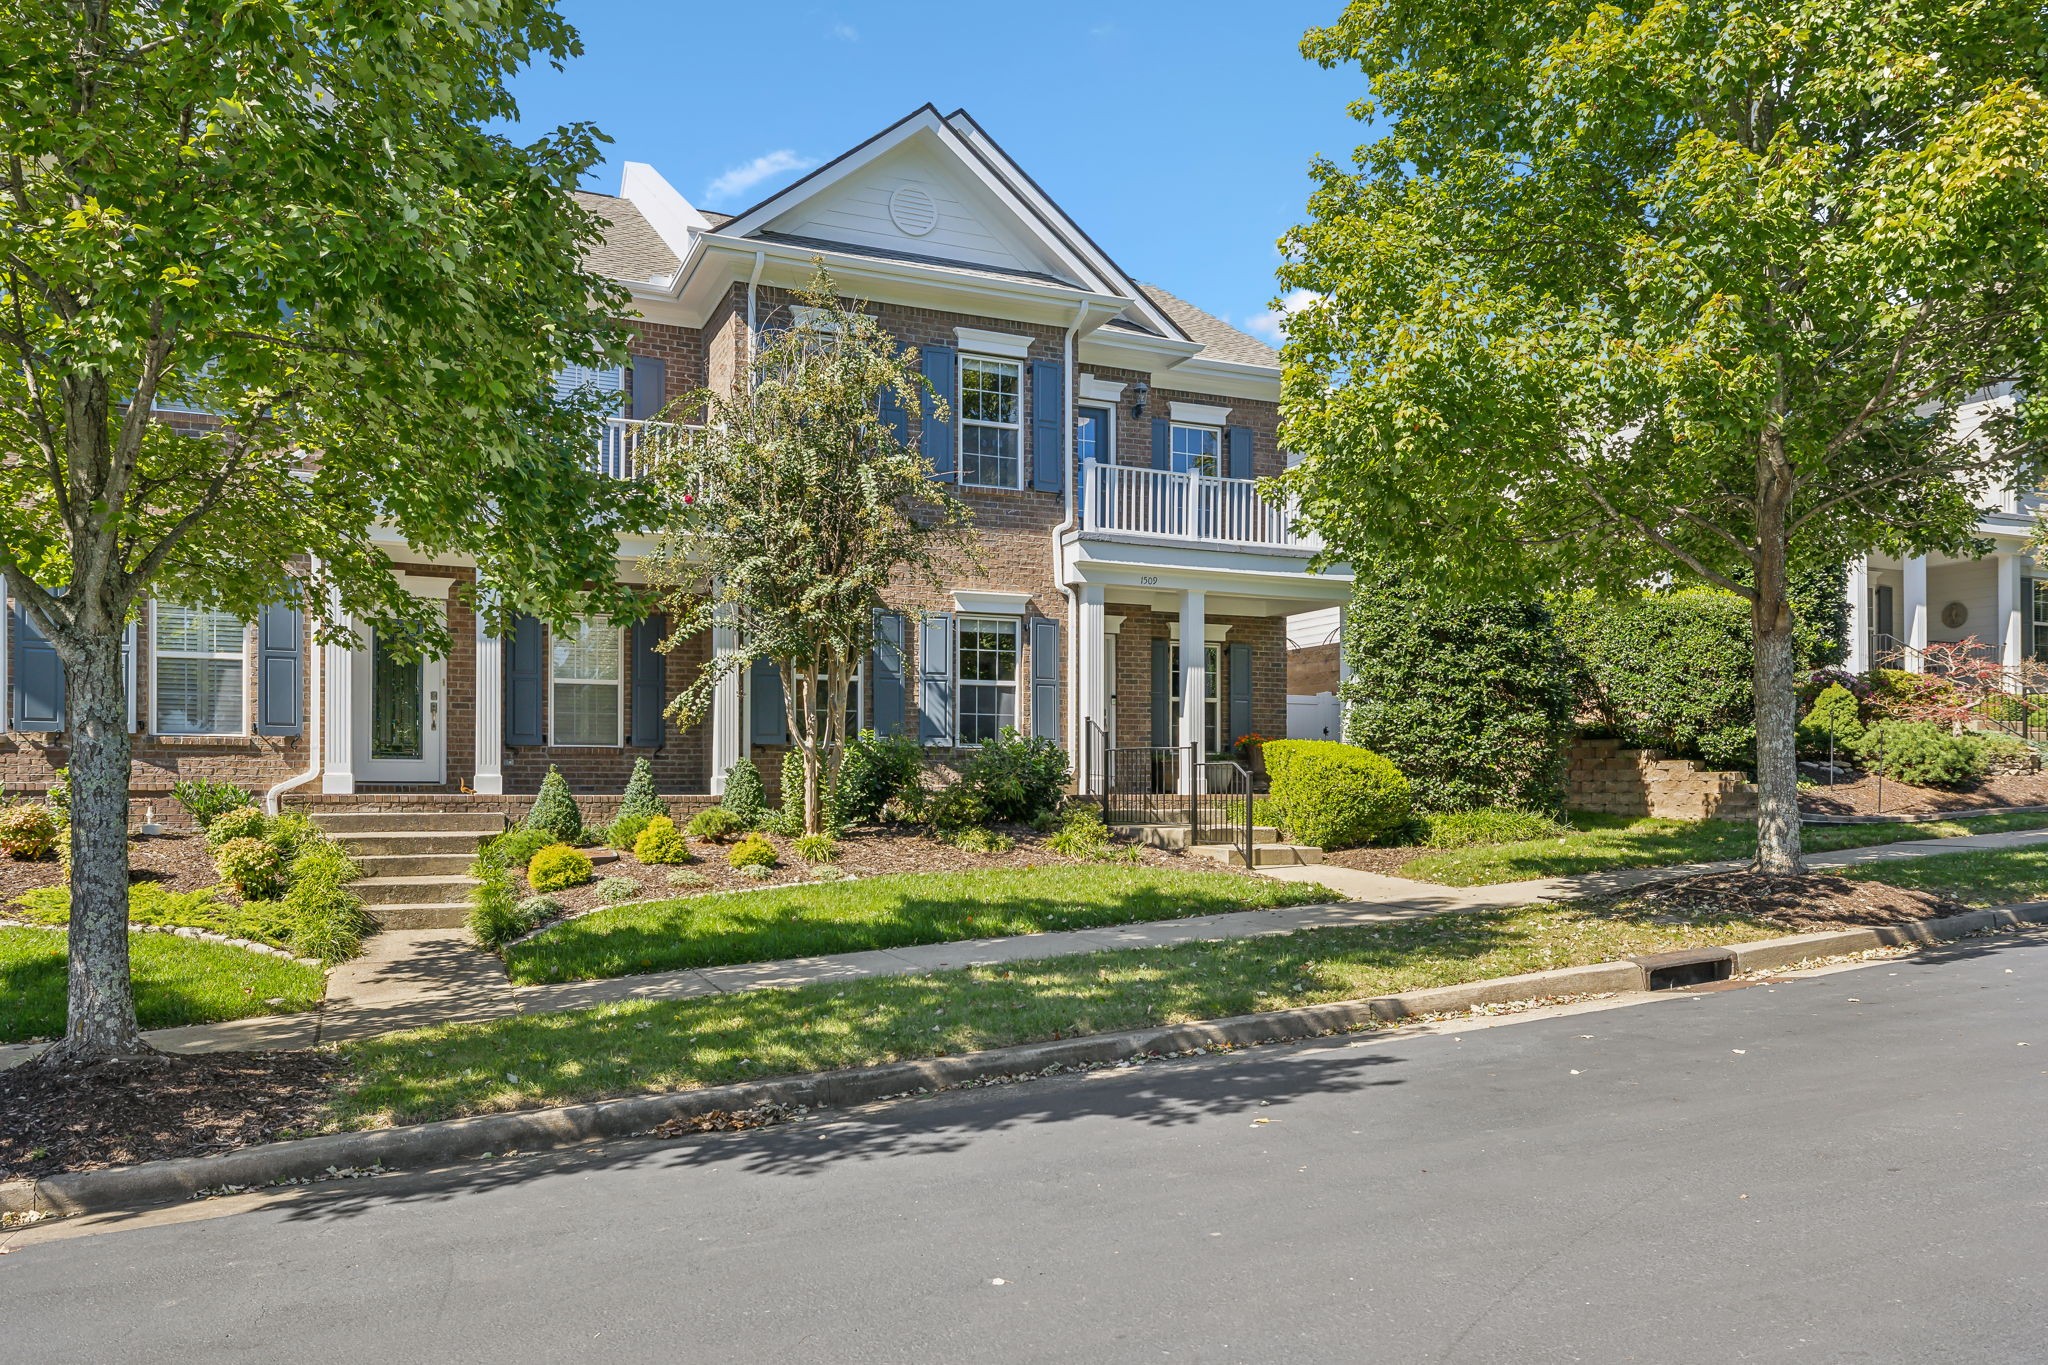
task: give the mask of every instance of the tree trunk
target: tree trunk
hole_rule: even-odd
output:
[[[48,1053],[48,1064],[67,1067],[151,1054],[138,1028],[131,987],[128,918],[128,799],[130,752],[121,651],[121,617],[116,613],[111,622],[52,634],[66,668],[66,710],[70,734],[70,896],[68,1011],[66,1037]]]
[[[1788,546],[1785,528],[1787,498],[1780,493],[1783,482],[1766,477],[1761,483],[1759,546],[1752,601],[1753,669],[1758,801],[1756,871],[1789,875],[1803,870],[1798,802],[1792,608],[1789,597]]]

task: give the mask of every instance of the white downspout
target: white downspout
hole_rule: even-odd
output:
[[[758,284],[765,267],[765,251],[757,251],[747,287],[747,333],[744,366],[750,372],[756,353],[757,323],[757,294]],[[741,376],[741,392],[751,391],[750,374]]]
[[[314,632],[308,630],[305,634],[306,646],[309,652],[310,694],[308,722],[305,731],[310,741],[310,762],[306,770],[283,780],[270,788],[265,795],[265,811],[274,816],[280,812],[281,795],[308,783],[320,775],[323,769],[326,738],[323,727],[324,667],[326,648],[314,638]]]
[[[1075,458],[1076,391],[1079,379],[1075,366],[1075,337],[1087,314],[1090,303],[1085,300],[1078,306],[1075,319],[1065,331],[1063,343],[1064,386],[1063,489],[1063,514],[1053,536],[1054,578],[1065,601],[1067,622],[1066,696],[1068,700],[1067,751],[1075,760],[1073,767],[1081,790],[1085,791],[1085,775],[1080,771],[1083,759],[1078,680],[1079,631],[1077,601],[1073,588],[1066,582],[1062,540],[1076,524],[1076,481],[1080,475]]]

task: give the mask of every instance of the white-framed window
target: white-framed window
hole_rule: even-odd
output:
[[[552,744],[565,747],[617,747],[623,745],[624,631],[605,618],[580,617],[575,629],[553,631],[550,652]]]
[[[1021,623],[1015,618],[962,616],[957,621],[957,677],[958,745],[977,746],[997,737],[1003,728],[1016,726],[1018,714],[1018,687]]]
[[[1021,363],[1014,361],[964,354],[959,361],[959,481],[962,485],[1007,489],[1022,488],[1021,435]]]
[[[847,704],[843,734],[843,738],[849,740],[857,736],[860,730],[862,713],[861,702],[865,665],[864,660],[857,663],[852,676],[848,681]],[[829,705],[829,687],[821,670],[815,709],[816,718],[822,722],[826,716]]]
[[[1219,752],[1221,709],[1220,669],[1220,648],[1212,644],[1204,648],[1204,755]],[[1176,643],[1170,647],[1170,670],[1171,700],[1177,723],[1183,689],[1182,684],[1180,645]]]
[[[245,675],[247,630],[245,621],[229,613],[152,601],[150,611],[152,733],[167,735],[240,735],[246,731]]]
[[[1220,474],[1221,433],[1218,428],[1174,423],[1170,428],[1171,450],[1171,467],[1174,471],[1196,473],[1212,477]]]

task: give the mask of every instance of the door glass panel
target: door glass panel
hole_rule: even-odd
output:
[[[372,699],[371,756],[375,759],[422,759],[424,755],[423,661],[416,656],[401,660],[393,653],[383,633],[374,631],[371,646]]]

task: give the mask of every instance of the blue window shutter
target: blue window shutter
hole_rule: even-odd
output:
[[[951,613],[938,612],[927,615],[920,622],[918,660],[920,683],[919,739],[922,744],[951,747],[956,734],[954,714],[954,619]]]
[[[256,734],[271,736],[298,736],[303,728],[304,656],[303,616],[297,605],[278,601],[261,607],[257,620],[258,633],[257,669],[258,692]]]
[[[921,371],[933,390],[924,397],[920,442],[921,450],[937,477],[950,480],[955,474],[954,419],[951,415],[945,421],[938,420],[936,399],[944,402],[949,414],[955,414],[957,407],[957,354],[954,348],[932,345],[919,348]]]
[[[1164,418],[1154,418],[1152,422],[1152,435],[1151,466],[1155,469],[1165,470],[1172,467],[1170,422]]]
[[[32,621],[23,604],[17,601],[12,610],[15,645],[12,693],[12,728],[18,732],[61,732],[65,722],[65,677],[62,663],[54,647]]]
[[[512,618],[511,633],[502,640],[505,696],[504,707],[504,743],[516,746],[536,746],[545,743],[543,712],[545,681],[545,655],[542,623],[536,617],[522,615]]]
[[[632,359],[632,380],[631,417],[636,420],[651,420],[658,417],[666,402],[665,362],[661,357],[634,355]]]
[[[752,745],[783,745],[788,743],[788,735],[785,700],[779,664],[767,658],[757,658],[752,663],[749,674],[750,714],[749,740]]]
[[[874,644],[869,671],[873,713],[873,728],[878,735],[888,737],[902,734],[905,718],[904,648],[905,638],[905,619],[900,613],[876,612],[874,618]]]
[[[1039,616],[1030,620],[1031,737],[1057,741],[1061,738],[1060,717],[1060,651],[1061,635],[1060,622]]]
[[[1227,645],[1228,713],[1229,742],[1234,743],[1242,736],[1252,731],[1252,688],[1251,647],[1244,643],[1231,643]]]
[[[1032,487],[1038,491],[1061,492],[1064,463],[1064,400],[1063,367],[1059,362],[1035,361],[1031,366],[1032,402]]]
[[[657,647],[667,634],[665,618],[658,614],[632,625],[630,635],[631,717],[629,744],[641,747],[660,747],[664,742],[663,712],[666,704],[665,657]]]
[[[884,385],[878,392],[877,409],[879,419],[898,444],[906,447],[913,444],[909,414],[894,387]]]
[[[1174,745],[1174,722],[1171,691],[1172,687],[1170,641],[1164,638],[1156,638],[1152,642],[1151,681],[1152,744],[1161,748]]]
[[[1251,428],[1238,426],[1226,429],[1226,449],[1225,476],[1234,479],[1253,479],[1253,434]]]

